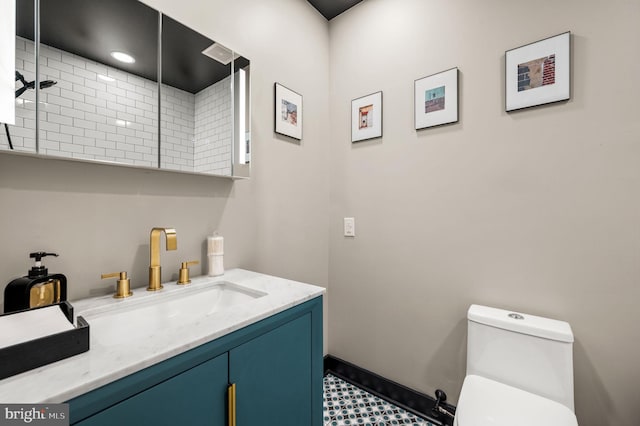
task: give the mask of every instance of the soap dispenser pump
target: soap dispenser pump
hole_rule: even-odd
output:
[[[49,274],[47,269],[42,263],[42,258],[48,256],[59,256],[55,253],[35,252],[30,254],[29,257],[35,259],[35,265],[29,270],[28,275],[12,281],[6,286],[4,296],[4,312],[7,313],[36,307],[45,306],[67,300],[67,278],[62,274]]]

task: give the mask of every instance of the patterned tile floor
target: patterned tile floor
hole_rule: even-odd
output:
[[[370,426],[406,425],[425,426],[434,426],[433,424],[359,388],[332,375],[328,374],[324,379],[324,426],[333,426],[361,425]]]

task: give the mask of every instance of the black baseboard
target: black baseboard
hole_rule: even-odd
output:
[[[418,392],[407,387],[384,378],[374,373],[332,356],[328,354],[324,359],[324,370],[325,374],[329,373],[361,388],[368,392],[388,401],[409,412],[426,419],[436,425],[447,426],[453,426],[453,418],[442,413],[432,411],[435,405],[435,399],[428,395]],[[441,403],[443,407],[451,413],[455,413],[455,407],[449,404]]]

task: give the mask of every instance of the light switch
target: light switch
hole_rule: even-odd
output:
[[[344,218],[344,236],[351,237],[355,237],[355,218],[351,217],[346,217],[348,218]]]

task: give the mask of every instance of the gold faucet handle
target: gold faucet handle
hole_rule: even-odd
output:
[[[101,279],[112,278],[119,278],[117,282],[116,294],[114,294],[113,298],[124,298],[128,297],[132,295],[130,288],[130,280],[127,276],[126,270],[121,272],[117,272],[104,274],[101,274]]]
[[[182,262],[179,274],[179,279],[177,283],[178,284],[180,285],[189,284],[191,281],[189,277],[189,266],[199,264],[199,261],[195,260],[192,261]]]

